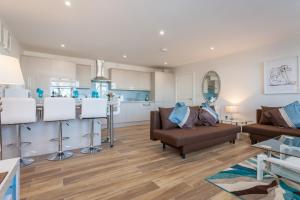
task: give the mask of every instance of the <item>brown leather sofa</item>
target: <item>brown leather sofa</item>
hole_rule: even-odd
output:
[[[262,115],[262,111],[260,108],[258,111],[257,109],[257,114],[256,118],[257,122],[258,123],[249,125],[243,127],[243,132],[249,133],[250,135],[251,143],[253,144],[276,137],[283,135],[297,136],[300,137],[300,129],[296,129],[279,127],[271,125],[267,125],[259,124],[260,119]]]
[[[185,158],[186,153],[194,152],[195,151],[218,144],[224,143],[226,142],[235,143],[236,138],[238,132],[241,132],[239,127],[227,124],[217,124],[217,126],[196,126],[190,129],[184,129],[176,128],[164,130],[162,127],[160,115],[159,111],[151,111],[150,126],[150,140],[160,140],[163,145],[163,150],[165,150],[167,145],[175,148],[179,150],[182,158]]]

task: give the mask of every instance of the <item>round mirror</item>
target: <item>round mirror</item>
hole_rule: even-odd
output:
[[[216,101],[218,98],[220,91],[221,83],[219,75],[214,71],[208,71],[204,77],[202,84],[202,94],[206,102],[212,103]]]

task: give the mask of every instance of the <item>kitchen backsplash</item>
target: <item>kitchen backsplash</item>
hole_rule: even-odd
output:
[[[149,101],[150,99],[150,91],[144,91],[128,90],[113,90],[114,93],[118,96],[120,96],[121,100],[124,101]]]

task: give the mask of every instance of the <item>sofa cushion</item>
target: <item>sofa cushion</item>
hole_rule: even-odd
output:
[[[265,112],[265,116],[267,117],[272,121],[273,125],[288,128],[300,128],[300,105],[298,101],[295,102],[281,108],[273,109]]]
[[[266,116],[272,121],[272,125],[274,126],[281,127],[289,128],[289,126],[286,122],[282,116],[280,112],[280,108],[276,109],[273,109],[265,112],[265,116]]]
[[[214,107],[209,106],[209,104],[207,103],[203,103],[201,106],[202,109],[206,111],[211,115],[212,115],[213,118],[215,118],[215,121],[219,121],[219,116],[218,114],[214,108]]]
[[[275,109],[281,108],[279,107],[272,107],[262,106],[262,112],[261,117],[259,121],[259,124],[268,125],[273,125],[272,119],[270,117],[272,116],[270,116],[268,111]]]
[[[213,139],[217,137],[225,137],[229,135],[236,135],[239,131],[240,133],[240,127],[235,126],[228,124],[219,124],[216,126],[198,126],[194,127],[191,129],[178,129],[180,128],[169,130],[164,130],[158,129],[154,130],[156,137],[160,139],[161,141],[174,146],[177,147],[181,147],[185,145],[203,142],[203,141]]]
[[[218,122],[218,120],[206,110],[201,108],[200,110],[199,108],[198,121],[197,120],[196,125],[201,126],[216,126],[217,122]]]
[[[176,125],[178,124],[172,123],[169,119],[169,117],[171,113],[173,110],[173,108],[159,108],[160,117],[161,119],[162,129],[166,130],[169,129],[173,129],[179,126]]]
[[[243,127],[243,131],[252,134],[265,136],[268,138],[273,138],[282,135],[300,136],[300,130],[298,129],[294,129],[279,127],[270,125],[252,124]]]
[[[300,128],[300,106],[299,101],[294,102],[280,109],[280,112],[282,116],[286,122],[289,126],[289,127],[294,128]]]
[[[176,103],[175,107],[172,111],[169,117],[169,120],[173,123],[177,124],[180,128],[191,128],[194,126],[196,119],[197,121],[198,114],[197,110],[191,108],[185,105],[185,103],[181,102],[177,102],[179,103]]]

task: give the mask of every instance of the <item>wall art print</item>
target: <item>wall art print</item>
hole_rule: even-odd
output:
[[[264,93],[267,94],[283,94],[298,93],[299,91],[299,75],[298,56],[294,56],[292,57],[285,57],[285,58],[268,61],[267,60],[264,64]]]

